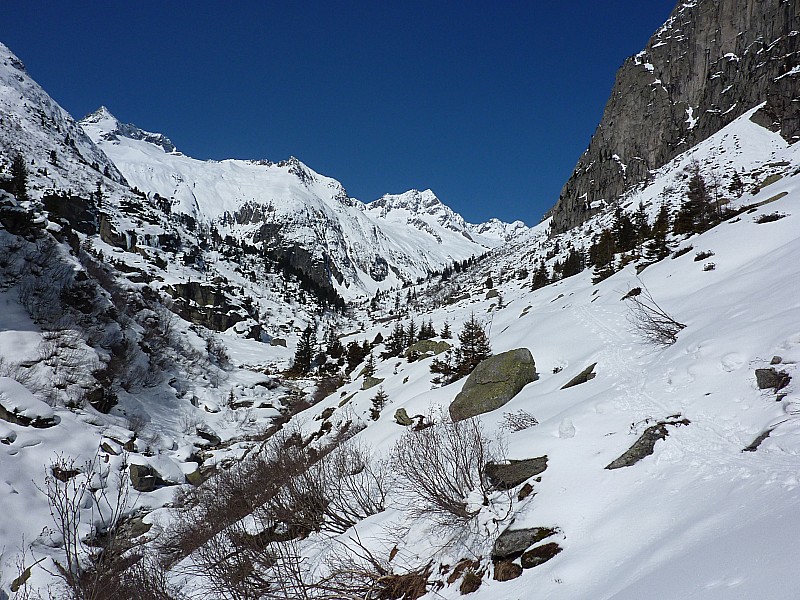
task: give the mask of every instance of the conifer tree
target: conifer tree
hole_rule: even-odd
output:
[[[406,349],[406,334],[403,325],[399,322],[397,322],[385,343],[386,350],[384,354],[386,358],[400,355]]]
[[[637,239],[635,228],[629,216],[618,206],[615,211],[615,215],[612,230],[616,245],[621,252],[627,252],[631,250],[635,247]]]
[[[29,199],[27,188],[28,175],[28,171],[25,158],[21,153],[17,153],[12,160],[11,169],[11,177],[14,196],[20,201],[24,201]]]
[[[442,328],[441,334],[441,338],[444,339],[451,339],[452,335],[449,324],[447,321],[445,321]]]
[[[464,323],[464,327],[458,337],[460,345],[456,352],[456,369],[458,377],[467,375],[483,360],[487,358],[491,355],[491,346],[483,324],[475,318],[474,312],[472,313],[470,319]]]
[[[385,406],[389,399],[388,395],[382,386],[380,386],[376,394],[371,400],[372,406],[370,410],[370,416],[372,420],[378,420],[379,417],[382,410]]]
[[[662,203],[652,227],[652,239],[645,245],[645,255],[648,260],[657,261],[662,259],[669,255],[670,251],[669,245],[667,241],[667,236],[669,229],[670,216],[666,204]]]
[[[537,268],[534,272],[531,285],[531,289],[535,290],[543,287],[549,285],[550,281],[547,269],[544,262],[540,262]]]
[[[311,369],[312,364],[315,355],[317,342],[316,335],[316,328],[310,323],[303,332],[298,342],[293,362],[292,371],[299,374],[307,374]]]
[[[591,262],[595,267],[593,283],[597,283],[607,278],[615,272],[614,265],[614,260],[617,247],[615,237],[610,229],[604,229],[601,233],[596,242],[592,246],[589,253]]]
[[[374,376],[376,369],[375,357],[371,352],[368,357],[364,367],[361,373],[366,377],[370,377]]]
[[[408,326],[406,330],[406,347],[407,347],[413,344],[417,341],[418,337],[417,327],[413,317],[412,317],[409,322]]]

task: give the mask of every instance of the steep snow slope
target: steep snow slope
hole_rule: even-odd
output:
[[[649,266],[637,276],[634,263],[594,287],[590,270],[531,293],[526,282],[503,276],[538,257],[523,249],[481,263],[481,270],[455,279],[454,289],[471,290],[471,298],[446,307],[415,314],[417,322],[431,318],[439,331],[446,320],[455,329],[473,313],[488,323],[495,353],[523,346],[532,350],[540,377],[504,407],[479,417],[488,436],[499,435],[513,460],[548,455],[548,468],[534,485],[535,495],[517,503],[515,518],[491,527],[489,507],[478,518],[488,528],[467,547],[451,544],[418,521],[400,542],[388,532],[403,531],[409,515],[399,504],[347,532],[380,553],[395,545],[410,564],[447,563],[480,555],[487,572],[474,598],[538,598],[567,599],[644,598],[791,599],[800,587],[800,574],[786,567],[800,529],[796,515],[800,507],[800,400],[797,364],[800,359],[800,265],[795,259],[800,250],[800,145],[789,146],[778,136],[758,127],[744,116],[694,150],[661,170],[651,185],[630,195],[632,205],[661,198],[674,202],[681,196],[665,189],[685,181],[685,166],[698,159],[708,173],[722,171],[728,162],[762,184],[755,192],[752,183],[736,205],[760,205],[676,246],[696,250]],[[367,428],[357,437],[386,455],[404,430],[392,417],[402,406],[409,415],[430,414],[431,407],[447,408],[464,381],[431,390],[428,358],[414,363],[399,358],[379,364],[376,373],[390,399],[375,423],[368,416],[376,390],[361,391],[360,377],[304,415],[309,434],[319,423],[310,416],[328,411],[332,425],[360,416]],[[564,549],[557,557],[509,582],[492,581],[492,566],[486,559],[493,537],[511,523],[511,528],[556,527],[560,532],[552,539]],[[632,324],[630,305],[620,299],[633,287],[646,286],[661,306],[686,326],[670,347],[648,344]],[[668,438],[656,443],[654,454],[627,468],[608,470],[604,468],[628,449],[647,427],[670,417],[689,420],[687,425],[668,427]],[[793,378],[780,393],[757,388],[754,370],[771,364]],[[539,426],[512,433],[503,428],[504,414],[524,410],[538,418]],[[481,286],[487,272],[499,280],[505,308],[486,296]],[[562,391],[561,387],[591,363],[597,363],[594,380]],[[425,597],[460,598],[457,583]],[[385,337],[392,327],[376,326],[358,338],[372,339],[380,330]],[[769,434],[753,452],[742,451],[767,430]],[[762,186],[771,169],[781,171],[782,178]],[[698,251],[713,251],[712,259],[694,260]],[[319,551],[313,543],[307,547],[312,565]],[[346,408],[340,408],[341,398],[353,395]],[[582,234],[571,232],[575,244]]]
[[[106,186],[116,187],[114,183],[124,183],[124,179],[114,165],[94,144],[70,116],[30,77],[21,61],[4,45],[0,43],[0,133],[0,169],[5,170],[16,153],[22,153],[28,163],[29,170],[30,194],[39,198],[45,189],[95,190],[98,179]]]
[[[501,244],[507,236],[524,230],[524,224],[471,226],[445,206],[430,192],[409,192],[401,196],[384,198],[366,206],[348,195],[339,181],[318,174],[295,158],[280,162],[231,160],[202,161],[182,155],[163,135],[144,132],[130,125],[121,124],[105,107],[80,121],[84,130],[111,157],[133,186],[150,193],[156,193],[171,200],[174,211],[188,214],[200,221],[217,226],[221,234],[278,249],[295,247],[311,255],[295,265],[313,273],[320,281],[331,280],[339,293],[348,298],[426,276],[429,271],[439,270],[451,262],[463,260]]]

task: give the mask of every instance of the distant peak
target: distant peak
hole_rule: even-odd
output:
[[[118,141],[120,137],[136,140],[144,141],[162,148],[167,153],[175,152],[176,148],[169,138],[162,134],[145,131],[132,124],[123,123],[112,114],[106,106],[100,106],[97,110],[83,118],[79,123],[95,142],[100,140],[109,141]]]

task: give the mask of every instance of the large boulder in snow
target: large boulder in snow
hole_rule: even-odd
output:
[[[461,391],[452,402],[449,408],[450,416],[455,422],[494,410],[504,405],[521,391],[524,386],[538,378],[532,353],[526,348],[519,348],[493,356],[479,363],[467,379]]]
[[[787,386],[791,380],[791,378],[786,372],[778,371],[772,367],[768,368],[764,368],[756,369],[755,372],[757,384],[759,389],[772,389],[779,390]]]
[[[552,536],[558,531],[549,527],[532,527],[534,528],[516,529],[507,529],[498,537],[493,546],[491,556],[493,560],[512,560],[520,556],[528,548],[542,540]]]
[[[485,468],[485,475],[490,484],[497,489],[501,489],[505,490],[513,488],[531,478],[544,472],[547,468],[548,456],[519,460],[510,460],[505,463],[488,463]]]
[[[427,339],[425,340],[420,340],[409,346],[405,353],[405,358],[412,360],[416,360],[426,358],[440,354],[450,349],[451,345],[444,341],[436,341]]]
[[[58,424],[60,420],[54,413],[51,407],[37,398],[24,386],[15,380],[8,377],[0,377],[0,419],[12,423],[23,426],[30,426],[38,428],[47,428]]]

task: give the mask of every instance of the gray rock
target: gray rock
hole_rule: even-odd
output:
[[[275,346],[286,347],[287,345],[286,339],[280,338],[272,338],[270,342],[270,346]]]
[[[378,378],[371,376],[366,376],[362,385],[362,390],[367,390],[378,385],[384,381],[384,378]]]
[[[781,356],[775,355],[777,356],[773,356],[770,362],[771,365],[774,365],[781,364],[783,360]]]
[[[489,300],[489,299],[498,298],[500,295],[498,291],[498,290],[493,288],[488,291],[486,295],[486,299]]]
[[[677,421],[662,421],[652,426],[648,427],[645,431],[628,450],[619,457],[610,463],[604,468],[611,470],[631,466],[648,456],[653,454],[655,445],[657,441],[664,440],[669,434],[667,429],[667,425],[677,426],[682,425],[687,425],[690,423],[688,419],[684,419]]]
[[[394,417],[395,422],[403,426],[410,426],[414,424],[414,422],[412,418],[408,416],[406,409],[401,407],[396,410]]]
[[[562,390],[582,384],[596,377],[596,375],[593,371],[597,363],[595,362],[587,367],[580,373],[574,377],[561,388]]]
[[[417,359],[438,355],[448,350],[452,347],[449,343],[443,341],[425,340],[420,340],[409,346],[404,355],[407,359],[415,357]]]
[[[563,549],[556,542],[550,542],[537,547],[523,553],[521,559],[521,565],[523,569],[529,569],[540,565],[550,560],[560,553]]]
[[[519,348],[493,356],[481,362],[468,377],[461,391],[449,406],[450,417],[455,421],[462,420],[500,408],[520,392],[524,386],[538,378],[533,357],[527,348]]]
[[[759,389],[772,389],[779,390],[787,386],[791,380],[791,378],[786,372],[778,371],[774,368],[762,368],[755,370],[756,381]]]
[[[533,527],[535,528],[517,529],[515,530],[507,529],[498,537],[494,544],[491,556],[493,561],[513,559],[519,556],[528,548],[540,541],[555,534],[557,530],[547,527]]]
[[[169,485],[153,468],[147,465],[131,464],[129,467],[129,473],[132,486],[134,490],[141,492],[149,492],[154,490],[158,487]]]
[[[488,463],[485,468],[485,474],[490,484],[497,489],[510,489],[545,471],[547,467],[548,457],[543,455],[542,457],[520,460],[511,460],[506,463]]]
[[[551,211],[553,233],[560,233],[581,223],[601,209],[604,203],[614,204],[625,191],[650,177],[650,172],[708,137],[747,111],[766,100],[766,104],[753,117],[756,122],[779,133],[789,142],[800,133],[800,73],[791,72],[798,47],[798,37],[790,33],[797,28],[797,7],[795,2],[765,2],[761,0],[700,0],[696,2],[679,2],[666,25],[651,38],[643,52],[626,60],[619,70],[601,121],[590,143],[561,192],[558,202]],[[686,118],[691,107],[693,120]]]

